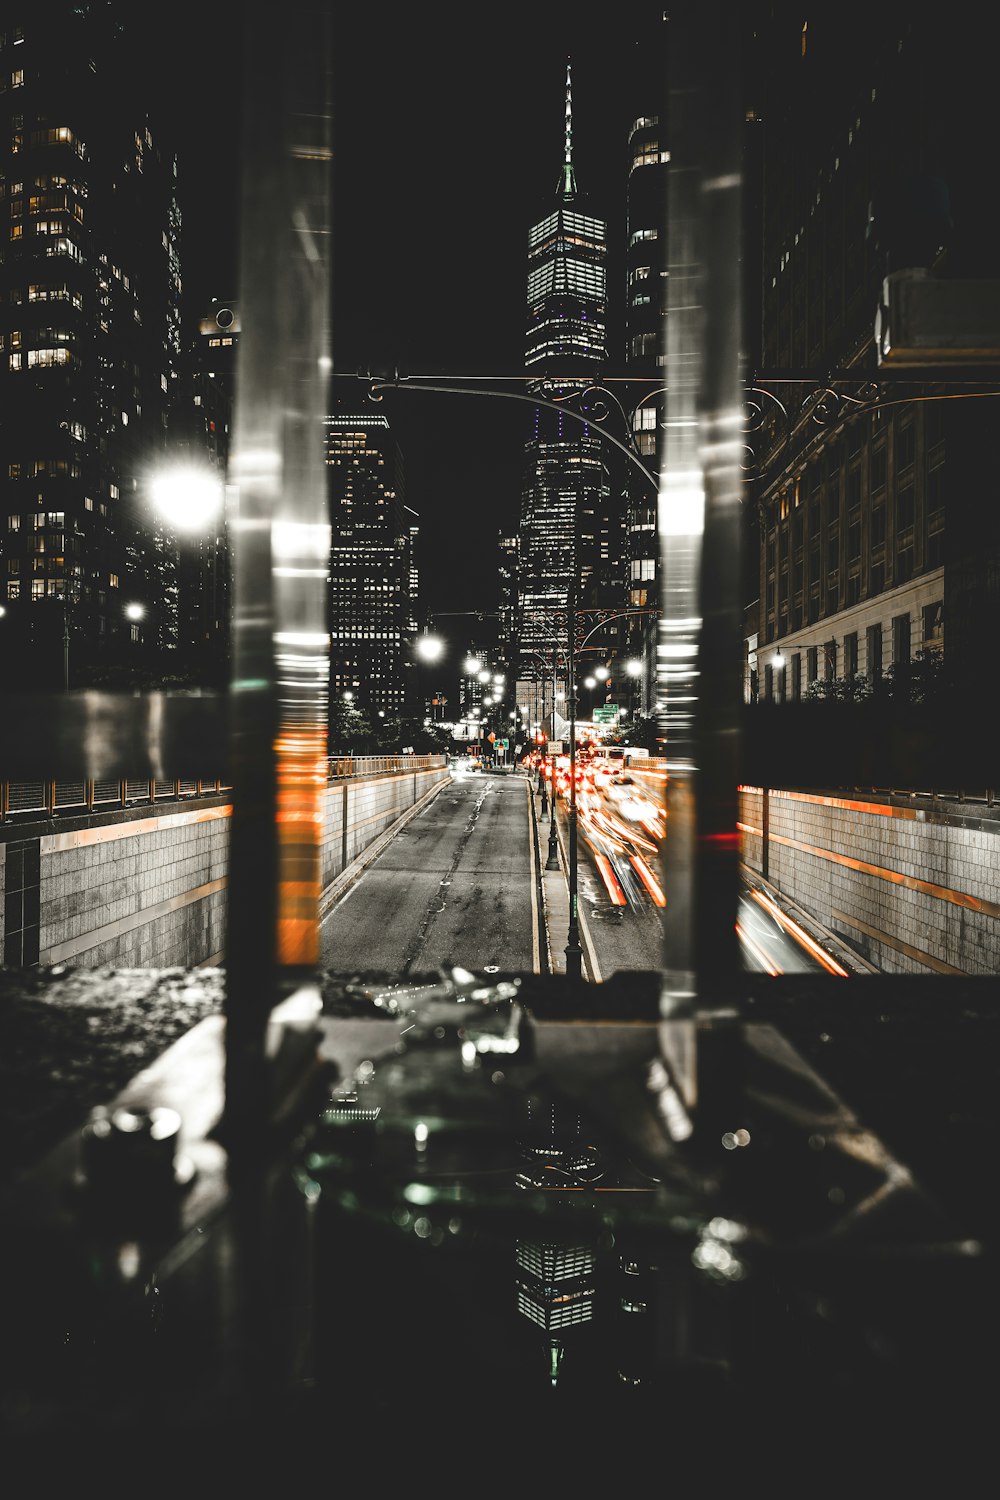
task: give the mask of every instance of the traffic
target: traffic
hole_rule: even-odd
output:
[[[659,848],[666,831],[666,769],[654,760],[649,766],[634,752],[607,754],[604,748],[578,751],[574,759],[576,824],[582,854],[580,884],[592,920],[607,931],[607,918],[618,912],[620,921],[629,916],[633,939],[651,923],[658,923],[657,911],[666,905],[667,896],[658,873]],[[822,971],[846,978],[851,971],[766,890],[747,880],[739,896],[736,927],[745,969],[772,974]],[[521,763],[569,817],[570,806],[570,757],[566,754],[548,755],[532,750]]]
[[[575,756],[575,800],[578,838],[589,848],[594,867],[612,906],[644,909],[649,903],[663,908],[666,898],[652,866],[665,830],[666,812],[662,794],[666,772],[648,773],[659,793],[641,785],[623,764],[605,756],[585,753]],[[525,761],[546,783],[547,792],[568,804],[570,799],[570,758],[566,755],[550,757],[530,754]]]

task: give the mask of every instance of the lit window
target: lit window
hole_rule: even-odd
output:
[[[69,362],[71,357],[69,350],[62,348],[56,349],[41,349],[28,351],[28,366],[48,366],[65,364]]]

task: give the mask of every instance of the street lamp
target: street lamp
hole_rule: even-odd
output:
[[[438,637],[425,633],[418,638],[416,645],[416,652],[424,661],[431,662],[439,660],[444,652],[444,642]]]
[[[571,594],[567,611],[567,681],[569,709],[569,730],[570,744],[568,832],[568,890],[570,911],[565,952],[567,978],[580,979],[582,972],[582,950],[580,942],[578,903],[578,869],[576,779],[576,692],[575,669],[576,657],[583,651],[591,637],[613,619],[640,613],[659,613],[659,610],[635,610],[602,612],[600,619],[578,642],[575,638],[575,621],[577,613]],[[591,611],[583,610],[579,614],[586,616]]]
[[[154,472],[150,479],[150,494],[156,509],[166,523],[180,531],[188,532],[202,530],[222,512],[223,486],[218,472],[203,464],[175,463]]]
[[[573,597],[570,602],[567,666],[570,727],[569,862],[568,890],[570,911],[565,952],[567,978],[580,980],[582,972],[582,952],[579,933],[577,875],[577,815],[576,792],[576,699],[575,660],[576,650],[573,638]]]

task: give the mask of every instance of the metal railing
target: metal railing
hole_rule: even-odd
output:
[[[140,805],[217,795],[232,790],[231,783],[216,779],[171,779],[45,780],[18,782],[0,782],[0,825],[18,818],[47,817],[76,812],[82,815]],[[327,757],[328,781],[356,779],[434,769],[446,765],[446,756],[435,755],[344,756]]]
[[[36,815],[51,817],[66,812],[91,813],[137,805],[215,795],[230,790],[230,785],[217,778],[160,780],[146,779],[10,782],[0,783],[0,824],[16,817]]]
[[[328,758],[328,780],[354,779],[437,768],[446,765],[447,757],[443,754],[398,754],[381,756],[333,756]]]

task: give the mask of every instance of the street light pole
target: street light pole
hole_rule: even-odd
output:
[[[554,753],[550,755],[551,765],[550,810],[550,824],[547,857],[545,869],[550,871],[559,869],[556,814],[557,800],[556,775],[556,757]],[[555,645],[553,645],[553,675],[551,721],[549,740],[550,751],[554,740],[555,724],[555,708],[557,653]]]
[[[568,893],[569,899],[569,921],[565,954],[567,979],[580,980],[582,972],[582,951],[580,943],[578,914],[577,819],[576,786],[576,690],[574,641],[572,636],[574,615],[572,599],[569,614],[570,634],[567,657],[567,683],[569,702],[570,743],[569,758],[570,780],[568,841],[569,853]]]
[[[570,769],[570,786],[568,820],[568,875],[569,919],[565,952],[567,977],[580,980],[582,973],[582,949],[580,941],[578,902],[578,868],[576,778],[576,682],[575,663],[577,654],[583,651],[591,637],[612,620],[623,616],[644,613],[660,614],[658,610],[602,611],[602,617],[578,642],[576,638],[576,619],[578,613],[586,616],[590,611],[576,611],[575,598],[571,593],[567,611],[567,684],[569,697]]]

